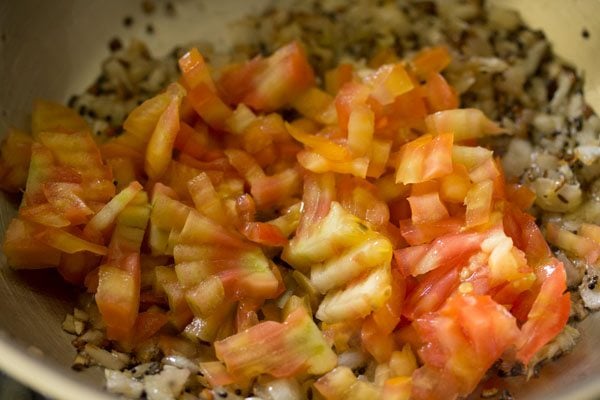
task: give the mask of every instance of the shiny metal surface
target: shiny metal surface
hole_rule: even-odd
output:
[[[177,15],[174,19],[158,11],[151,16],[142,15],[139,1],[23,0],[0,2],[0,132],[5,132],[9,124],[25,128],[33,98],[41,97],[63,101],[72,93],[80,92],[98,73],[99,63],[108,53],[108,41],[117,35],[125,40],[135,36],[147,41],[155,54],[165,53],[174,44],[200,39],[212,40],[218,45],[228,45],[227,21],[235,20],[249,10],[263,7],[266,1],[205,0],[199,1],[183,0],[176,3]],[[75,295],[73,290],[63,285],[51,274],[44,271],[16,273],[8,268],[3,256],[0,268],[0,369],[51,397],[65,399],[107,399],[111,397],[99,391],[103,382],[98,368],[77,374],[69,368],[75,353],[70,344],[71,337],[61,330],[61,323]],[[497,0],[496,2],[522,10],[526,21],[536,28],[543,28],[556,47],[556,51],[586,73],[587,82],[587,99],[596,110],[600,112],[600,71],[595,64],[600,53],[600,3],[596,0],[580,0],[568,2],[557,0]],[[600,348],[596,345],[600,334],[600,313],[587,319],[582,325],[582,339],[573,353],[544,368],[541,377],[524,384],[521,378],[507,382],[511,391],[518,399],[600,399]],[[15,199],[0,193],[0,231],[3,232],[15,209]],[[128,15],[134,16],[135,23],[127,30],[121,21]],[[144,31],[147,23],[152,23],[156,32],[150,36]],[[584,27],[591,33],[590,39],[583,40],[580,34]]]

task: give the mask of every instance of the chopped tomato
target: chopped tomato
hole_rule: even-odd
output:
[[[536,198],[526,187],[508,183],[493,151],[477,145],[478,139],[506,132],[477,109],[459,109],[458,92],[441,73],[452,62],[449,50],[442,46],[422,50],[405,63],[389,48],[380,49],[366,65],[341,65],[317,80],[301,45],[294,41],[271,55],[213,69],[195,48],[179,59],[182,77],[128,114],[122,132],[105,140],[92,135],[85,121],[74,111],[51,102],[36,102],[32,118],[32,135],[13,130],[0,150],[0,186],[13,191],[24,188],[23,200],[6,233],[3,248],[9,264],[17,269],[56,268],[67,282],[85,286],[95,297],[107,338],[144,361],[155,347],[166,356],[180,354],[192,360],[202,358],[200,384],[250,390],[255,380],[305,384],[312,374],[320,396],[329,399],[454,399],[468,396],[492,365],[502,357],[533,365],[537,352],[563,330],[571,309],[564,267],[554,257],[528,209]],[[549,242],[590,264],[600,259],[600,226],[584,223],[576,233],[550,222],[545,230]],[[364,378],[356,375],[346,364],[369,367]]]
[[[425,93],[425,97],[431,112],[435,112],[445,110],[458,108],[459,104],[458,96],[456,92],[448,83],[440,73],[431,73],[427,78],[425,85],[423,86]]]
[[[439,73],[449,65],[451,61],[451,56],[447,48],[443,46],[437,46],[422,50],[412,59],[411,64],[417,74],[422,78],[426,78],[433,73]]]
[[[529,362],[538,350],[563,330],[569,317],[571,304],[570,295],[566,290],[566,274],[562,264],[554,258],[538,268],[538,275],[542,282],[539,293],[535,299],[527,316],[527,320],[522,327],[518,345],[517,358],[525,364]]]
[[[45,100],[37,99],[34,103],[31,125],[32,125],[32,134],[34,138],[38,137],[39,133],[44,132],[63,132],[68,133],[89,131],[90,129],[86,122],[76,111],[61,104]]]
[[[416,320],[413,325],[425,343],[418,352],[425,365],[413,373],[413,389],[412,396],[416,399],[453,399],[471,393],[492,364],[514,343],[519,334],[515,319],[505,308],[497,304],[489,296],[457,295],[451,297],[438,312],[426,314]]]
[[[424,244],[428,243],[437,238],[449,234],[455,234],[460,231],[464,223],[462,219],[454,217],[443,219],[420,224],[415,224],[412,220],[408,219],[400,221],[400,227],[403,238],[412,246]]]
[[[534,267],[551,257],[551,251],[542,233],[536,224],[534,218],[530,215],[523,212],[513,205],[507,204],[504,211],[503,222],[504,229],[507,235],[511,237],[516,247],[525,252],[529,264]]]
[[[127,339],[134,326],[138,312],[140,289],[140,277],[139,254],[132,253],[121,260],[119,264],[105,264],[100,267],[98,288],[95,297],[98,307],[107,326],[107,332],[108,338],[118,340]]]
[[[418,183],[445,176],[453,171],[452,158],[452,154],[453,134],[441,134],[434,137],[430,135],[424,135],[413,141],[406,144],[401,148],[399,156],[399,162],[397,167],[396,182],[405,184],[412,183]]]
[[[415,224],[421,224],[435,222],[449,218],[449,214],[447,208],[441,200],[437,191],[430,191],[432,192],[412,195],[407,198],[410,205],[412,222]]]
[[[321,332],[304,309],[300,307],[290,314],[283,324],[268,320],[237,334],[215,343],[216,356],[225,363],[228,372],[235,376],[253,377],[263,373],[267,373],[276,377],[289,377],[299,373],[322,374],[334,368],[337,362],[337,358],[324,339]],[[247,350],[243,352],[239,352],[240,347]]]
[[[403,276],[413,275],[417,276],[447,265],[455,265],[465,261],[474,253],[480,249],[481,242],[485,239],[485,234],[477,233],[459,233],[441,236],[430,244],[426,244],[399,249],[394,252],[394,256],[398,267]]]
[[[314,83],[314,73],[307,60],[303,49],[296,41],[281,48],[267,59],[256,59],[241,67],[234,77],[234,81],[243,84],[233,93],[238,92],[232,98],[232,102],[245,104],[256,110],[271,111],[286,105]],[[220,81],[222,86],[233,87],[222,83],[232,78],[233,72],[222,76]]]

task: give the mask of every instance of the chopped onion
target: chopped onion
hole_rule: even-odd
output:
[[[115,370],[105,369],[106,386],[107,390],[111,393],[123,395],[132,398],[139,398],[143,394],[144,387],[143,383],[124,373]]]
[[[149,375],[144,377],[144,384],[148,400],[174,400],[183,390],[186,382],[190,374],[188,370],[166,365],[160,373],[155,375]]]
[[[586,307],[592,310],[600,309],[600,282],[597,281],[600,279],[600,267],[593,265],[588,265],[586,269],[586,273],[579,288],[580,295]]]
[[[264,400],[277,400],[281,399],[292,400],[300,400],[304,398],[301,388],[297,381],[294,379],[275,379],[267,382],[255,384],[254,389],[255,395]]]
[[[99,365],[108,369],[117,370],[121,370],[126,367],[129,357],[123,353],[111,352],[107,351],[89,343],[85,345],[84,350],[90,357],[94,361]]]
[[[197,373],[199,369],[197,364],[185,357],[178,355],[170,355],[163,358],[161,362],[165,365],[170,365],[182,369],[186,369],[193,373]]]

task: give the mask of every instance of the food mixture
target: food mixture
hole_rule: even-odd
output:
[[[474,1],[313,1],[247,18],[234,27],[239,38],[233,50],[214,48],[205,43],[179,47],[163,59],[155,59],[141,42],[111,42],[112,55],[102,64],[102,75],[85,93],[72,97],[66,106],[40,99],[34,106],[30,132],[11,129],[1,147],[0,177],[3,190],[24,193],[18,212],[6,231],[3,251],[13,269],[55,268],[65,280],[86,290],[76,308],[64,321],[63,328],[76,336],[74,369],[95,365],[104,366],[108,391],[130,398],[167,399],[259,398],[266,399],[453,399],[466,397],[480,386],[481,397],[512,398],[493,377],[523,375],[533,378],[544,363],[572,349],[579,335],[576,323],[600,305],[596,261],[600,255],[600,209],[597,193],[600,121],[583,100],[581,80],[573,69],[553,56],[544,35],[526,28],[516,13]]]

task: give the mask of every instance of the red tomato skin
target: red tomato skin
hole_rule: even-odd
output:
[[[554,258],[539,269],[538,278],[542,277],[542,284],[539,293],[535,299],[528,314],[527,319],[521,329],[521,341],[518,346],[517,359],[526,364],[530,361],[537,351],[561,332],[568,320],[571,306],[570,293],[566,293],[566,274],[562,263]]]

